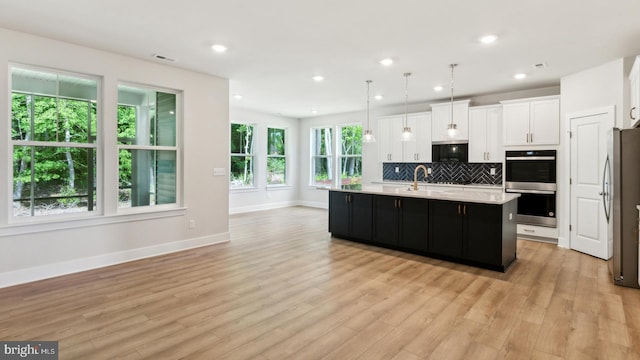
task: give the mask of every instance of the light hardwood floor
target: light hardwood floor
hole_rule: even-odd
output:
[[[0,340],[59,340],[61,359],[340,359],[640,359],[640,290],[613,286],[605,262],[586,255],[547,244],[519,240],[517,261],[505,274],[331,238],[327,231],[327,211],[298,207],[231,216],[231,242],[3,289],[0,289]]]

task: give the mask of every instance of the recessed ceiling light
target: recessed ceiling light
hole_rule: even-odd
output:
[[[211,48],[215,51],[219,53],[222,53],[227,51],[227,47],[223,45],[219,44],[213,44]]]
[[[374,98],[376,100],[382,100],[383,98],[383,96],[381,95],[375,95]]]
[[[235,94],[233,97],[238,100],[242,99],[243,97],[243,96],[239,94]]]
[[[315,109],[312,109],[311,112],[312,114],[316,114],[319,112]]]
[[[382,60],[381,59],[380,64],[381,64],[385,66],[389,66],[393,64],[393,60],[389,58],[386,58]]]
[[[519,73],[514,75],[514,78],[519,80],[523,79],[527,77],[527,74],[523,73]]]
[[[439,86],[436,86],[432,89],[437,92],[438,92],[443,90],[443,86],[438,85]]]
[[[480,38],[480,42],[484,44],[490,44],[496,41],[498,37],[495,35],[489,34],[491,35],[486,35]]]
[[[320,82],[324,80],[324,77],[319,75],[315,75],[317,76],[313,76],[312,79],[317,82]]]

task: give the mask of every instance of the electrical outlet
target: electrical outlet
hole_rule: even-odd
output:
[[[490,168],[490,175],[495,175],[496,173],[496,169],[494,168]]]
[[[226,169],[224,168],[214,168],[213,171],[213,176],[225,176],[226,174]]]
[[[395,167],[395,173],[399,173],[399,167]]]
[[[196,225],[195,220],[190,220],[189,219],[188,224],[189,229],[194,229]]]
[[[428,167],[427,170],[427,174],[431,174],[432,172],[432,168]]]
[[[510,221],[513,220],[513,214],[511,213],[509,213],[509,219]]]

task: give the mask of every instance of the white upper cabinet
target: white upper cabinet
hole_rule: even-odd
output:
[[[379,118],[378,123],[378,134],[376,135],[379,153],[378,160],[381,162],[431,162],[431,112],[419,113],[408,114],[407,121],[407,126],[410,127],[414,135],[415,141],[401,141],[401,136],[404,125],[404,115],[397,115]]]
[[[402,142],[400,141],[400,137],[403,126],[403,116],[393,116],[391,117],[383,117],[378,120],[378,133],[376,137],[377,138],[379,158],[379,162],[402,162],[403,153]]]
[[[521,145],[554,145],[559,144],[559,96],[549,96],[545,97],[503,101],[503,116],[504,146]]]
[[[469,108],[469,162],[474,163],[491,163],[502,162],[504,157],[504,152],[502,142],[502,106],[498,105],[474,107]]]
[[[635,61],[629,76],[630,93],[630,110],[629,114],[630,122],[630,127],[635,127],[639,125],[640,121],[640,57],[636,57]]]
[[[457,126],[456,136],[452,137],[449,137],[447,132],[448,126],[451,122],[451,116],[452,106],[451,102],[435,104],[431,104],[432,112],[432,142],[469,141],[469,104],[470,100],[453,101],[453,121]]]
[[[427,112],[428,113],[419,113],[409,114],[407,121],[408,126],[411,128],[415,136],[415,141],[403,142],[403,162],[431,162],[432,155],[431,138],[431,113]]]

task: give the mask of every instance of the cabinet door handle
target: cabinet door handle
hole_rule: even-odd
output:
[[[462,214],[461,213],[461,206],[462,205],[458,204],[457,211],[458,211],[458,215]]]
[[[400,199],[396,200],[398,201],[398,208],[402,208],[402,200]]]
[[[530,133],[530,142],[533,143],[533,133]]]
[[[467,206],[465,205],[463,205],[463,215],[466,216],[467,210]]]
[[[633,107],[630,109],[629,116],[631,120],[635,120],[634,115],[633,117],[633,112],[636,108],[637,107]]]
[[[399,207],[397,205],[398,200],[396,199],[394,199],[394,208],[395,208]]]

